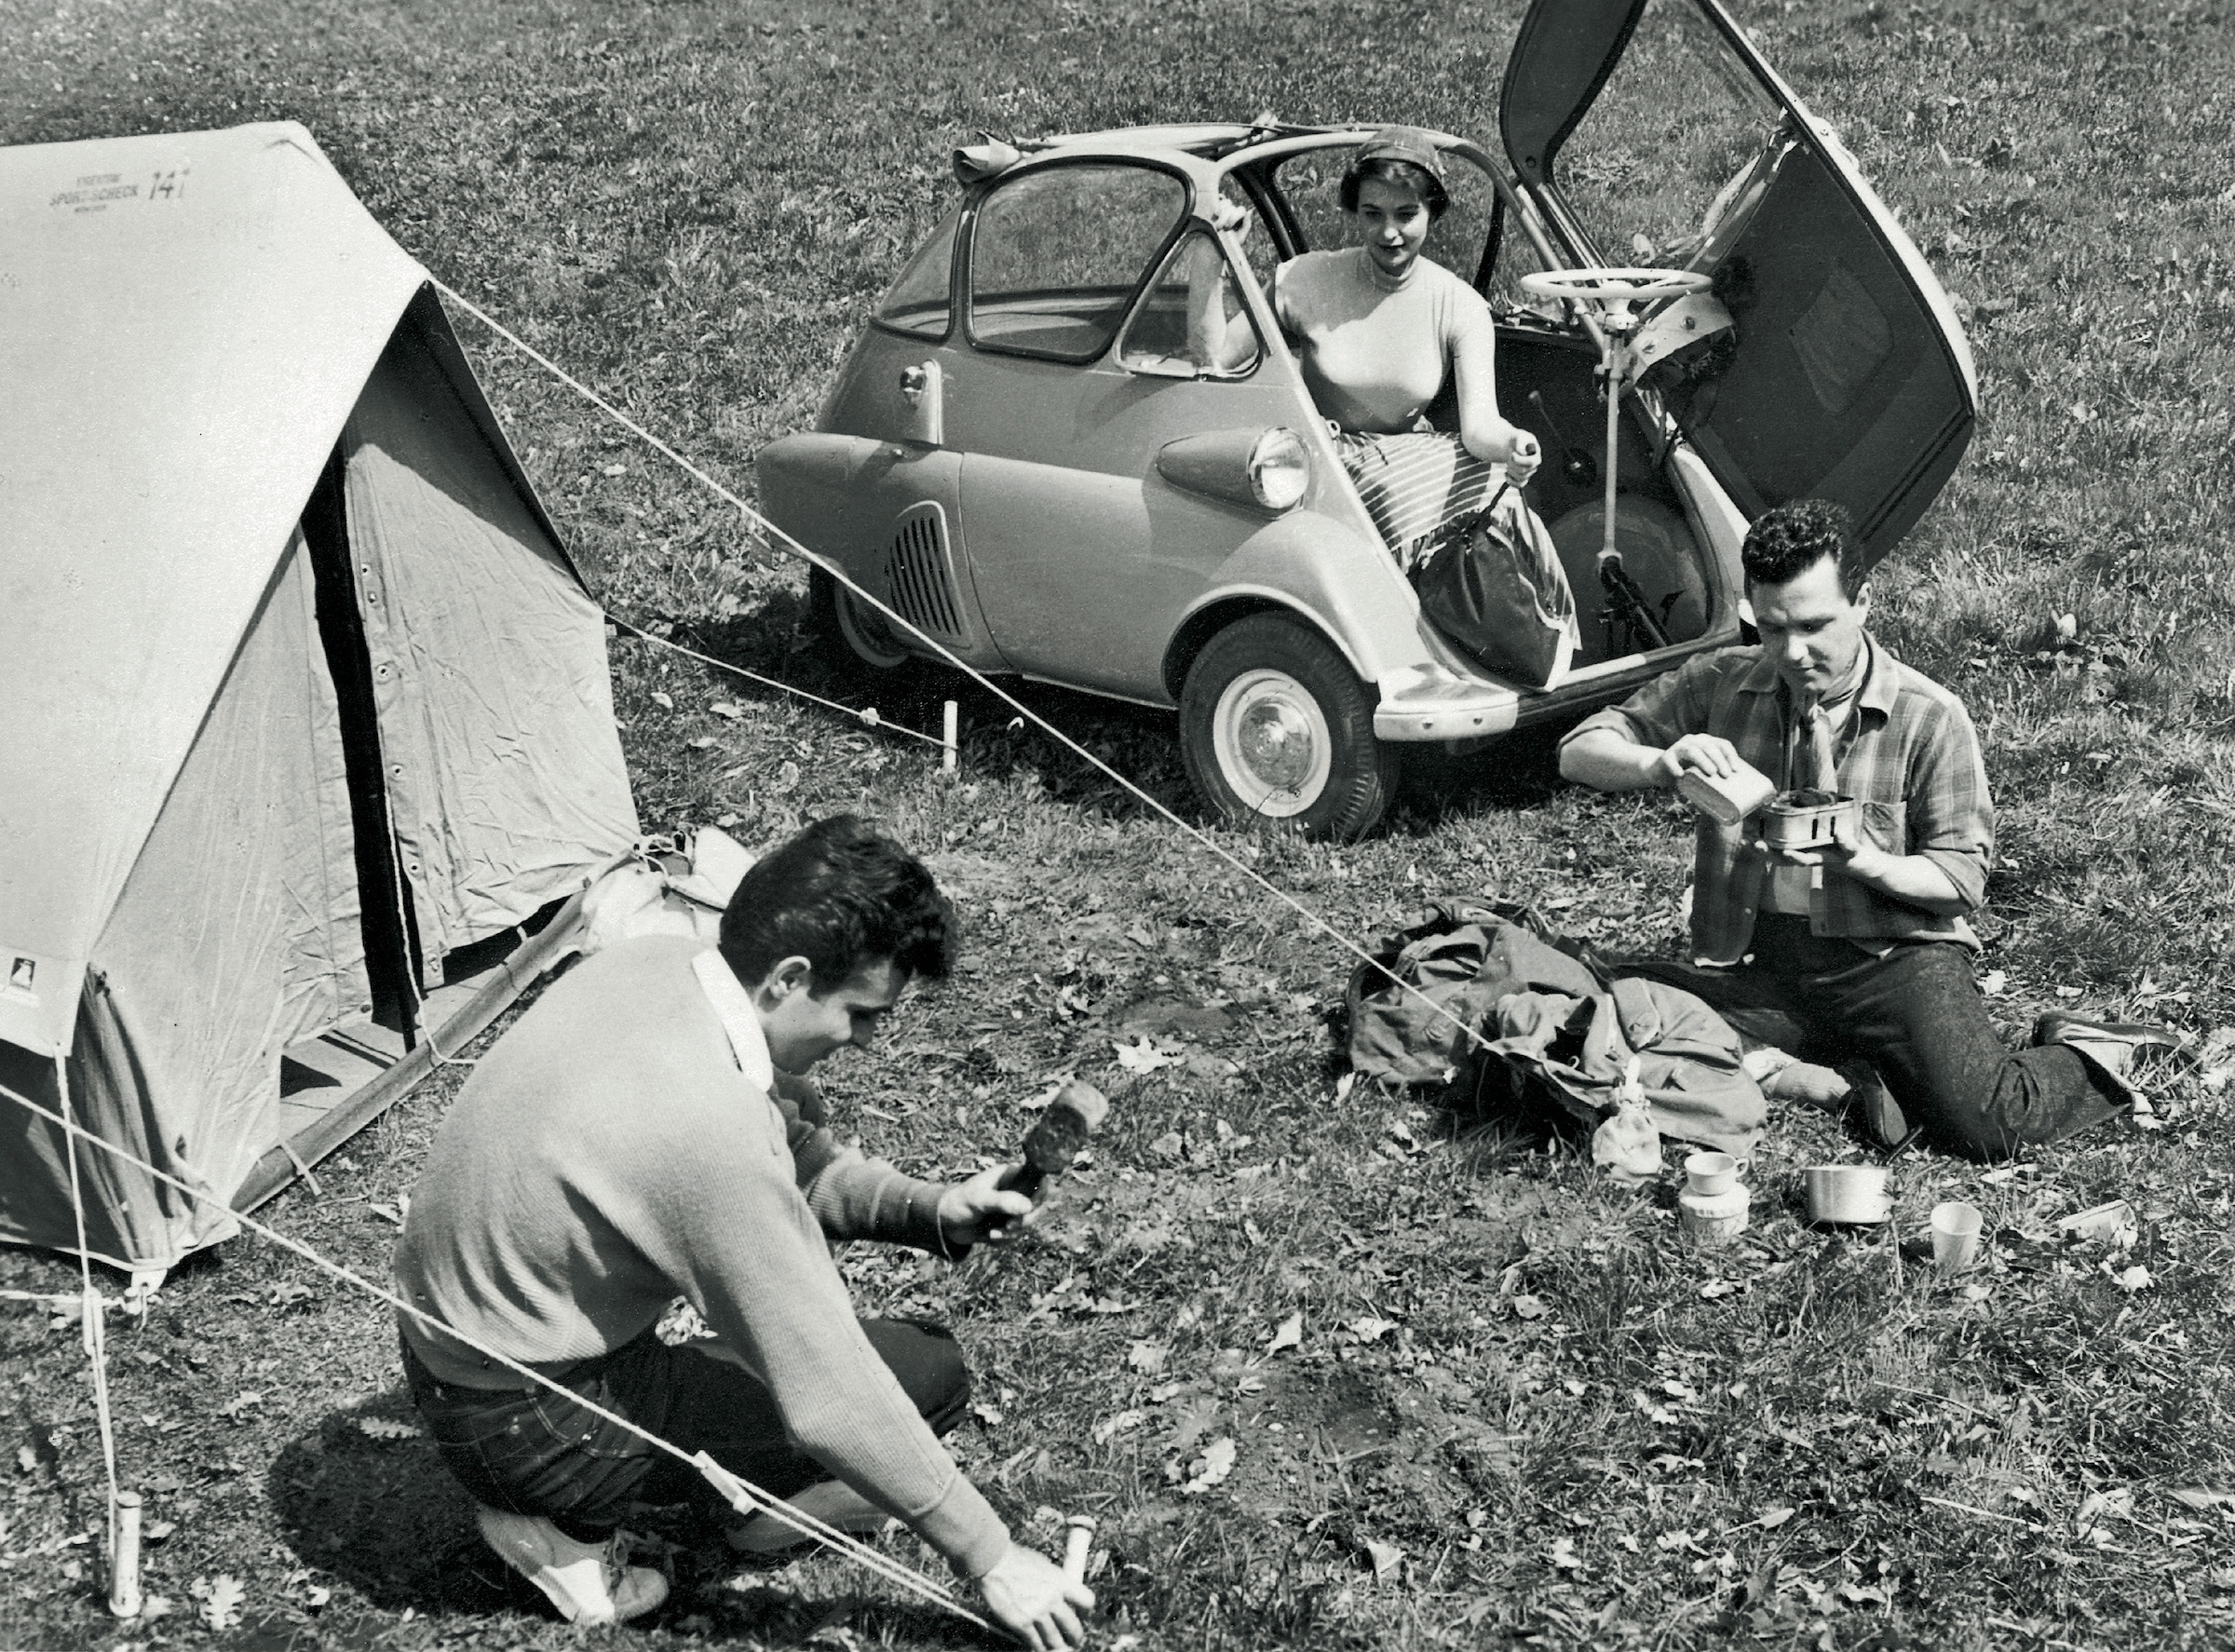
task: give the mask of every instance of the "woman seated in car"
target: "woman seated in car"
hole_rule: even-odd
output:
[[[1361,232],[1357,246],[1308,252],[1279,265],[1273,301],[1282,331],[1298,356],[1317,407],[1334,428],[1335,445],[1383,538],[1407,569],[1443,527],[1489,508],[1505,480],[1525,486],[1541,459],[1537,439],[1500,415],[1495,393],[1495,331],[1486,301],[1460,278],[1420,253],[1429,228],[1449,206],[1441,158],[1427,133],[1396,126],[1377,131],[1360,147],[1340,183],[1340,201]],[[1192,336],[1224,334],[1219,280],[1190,280]],[[1449,374],[1455,381],[1459,429],[1456,435],[1432,430],[1425,415]],[[1228,227],[1241,210],[1222,201],[1222,227]],[[1506,494],[1499,514],[1522,509],[1517,494]]]

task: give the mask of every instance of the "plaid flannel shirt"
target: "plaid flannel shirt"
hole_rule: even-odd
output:
[[[1854,713],[1835,751],[1839,792],[1861,801],[1862,832],[1890,855],[1921,855],[1944,871],[1969,910],[1981,906],[1994,846],[1994,813],[1976,735],[1965,709],[1953,692],[1903,665],[1866,635],[1869,660]],[[1602,711],[1580,724],[1566,738],[1601,727],[1615,729],[1644,745],[1664,748],[1687,733],[1705,733],[1727,738],[1749,764],[1785,784],[1792,711],[1790,693],[1757,645],[1696,656],[1676,671],[1646,684],[1621,706]],[[1744,848],[1745,826],[1726,827],[1703,813],[1698,816],[1691,931],[1695,954],[1702,963],[1734,964],[1746,954],[1768,880],[1765,861]],[[1944,941],[1979,947],[1965,918],[1925,912],[1823,868],[1809,893],[1811,932],[1849,939],[1865,951],[1881,955],[1898,941]]]

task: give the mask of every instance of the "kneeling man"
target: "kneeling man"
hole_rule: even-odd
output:
[[[1784,854],[1700,814],[1690,933],[1697,963],[1644,966],[1633,970],[1697,993],[1748,1036],[1819,1061],[1866,1059],[1879,1082],[1862,1086],[1870,1130],[1889,1147],[1917,1130],[1929,1144],[1974,1159],[1996,1158],[2084,1130],[2133,1104],[2121,1076],[2137,1046],[2176,1042],[2165,1029],[2049,1014],[2036,1026],[2036,1049],[2006,1053],[1992,1028],[1971,969],[1978,943],[1964,915],[1983,904],[1995,821],[1975,730],[1956,695],[1893,658],[1866,630],[1870,599],[1859,548],[1838,507],[1803,499],[1766,513],[1746,535],[1741,563],[1761,643],[1700,656],[1578,725],[1561,745],[1562,776],[1603,791],[1673,786],[1687,770],[1727,777],[1741,759],[1787,789],[1816,789],[1859,799],[1860,821],[1820,850]]]
[[[980,1587],[993,1617],[1035,1646],[1078,1645],[1092,1594],[1041,1554],[1021,1547],[939,1441],[965,1414],[969,1383],[959,1351],[942,1330],[912,1322],[857,1320],[828,1246],[835,1239],[879,1239],[953,1257],[1031,1209],[1024,1195],[996,1187],[1000,1167],[952,1186],[918,1181],[842,1145],[822,1127],[813,1096],[791,1078],[847,1044],[865,1047],[913,977],[943,978],[954,948],[951,910],[926,869],[901,846],[847,816],[811,825],[750,868],[725,912],[718,950],[684,938],[648,937],[612,946],[558,982],[481,1061],[440,1127],[411,1204],[395,1266],[401,1297],[459,1335],[400,1316],[404,1363],[413,1395],[446,1463],[478,1502],[484,1537],[576,1622],[611,1622],[653,1609],[668,1587],[658,1571],[614,1565],[608,1544],[631,1504],[690,1501],[717,1516],[728,1507],[695,1470],[589,1409],[594,1404],[851,1530],[899,1518]],[[669,1347],[654,1329],[676,1295],[689,1299],[720,1339]],[[527,1363],[579,1400],[529,1386],[481,1349]],[[738,1548],[765,1547],[765,1515],[731,1531]]]

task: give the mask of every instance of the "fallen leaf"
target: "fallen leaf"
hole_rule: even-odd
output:
[[[371,1213],[395,1225],[401,1226],[403,1222],[403,1216],[395,1207],[383,1203],[373,1203],[368,1206]]]
[[[264,1397],[260,1391],[248,1390],[238,1393],[230,1401],[215,1409],[216,1415],[237,1421],[249,1409],[261,1405]]]
[[[2007,990],[2008,981],[2007,971],[1997,969],[1979,979],[1980,990],[1984,995],[1990,997],[2001,995]]]
[[[1376,1539],[1364,1539],[1364,1546],[1373,1565],[1376,1579],[1386,1579],[1397,1571],[1407,1552],[1402,1547]]]
[[[718,701],[709,703],[706,709],[711,713],[728,721],[738,721],[743,719],[744,710],[733,702]]]
[[[1556,1569],[1580,1572],[1583,1567],[1583,1561],[1576,1554],[1573,1537],[1562,1537],[1555,1539],[1548,1558],[1548,1564]]]
[[[1125,1070],[1139,1075],[1145,1075],[1166,1066],[1177,1064],[1182,1058],[1160,1051],[1147,1035],[1141,1035],[1135,1043],[1113,1042],[1112,1046],[1119,1063]]]
[[[206,1587],[198,1615],[211,1630],[223,1631],[238,1624],[244,1593],[243,1586],[237,1578],[227,1574],[219,1576]]]
[[[1266,1348],[1268,1355],[1299,1346],[1303,1338],[1303,1314],[1299,1311],[1289,1316],[1273,1333]]]
[[[628,474],[625,465],[616,464],[602,467],[602,474],[607,478],[616,478]]]
[[[667,710],[672,710],[674,705],[673,697],[663,691],[653,691],[649,697],[655,703]]]
[[[1157,1374],[1164,1369],[1170,1351],[1168,1346],[1143,1341],[1134,1341],[1129,1350],[1126,1361],[1129,1367],[1146,1374]]]
[[[2122,1289],[2130,1293],[2134,1293],[2153,1287],[2155,1281],[2146,1266],[2136,1264],[2113,1276],[2115,1282]]]
[[[977,1401],[970,1404],[969,1411],[986,1427],[997,1427],[1004,1419],[1004,1414],[998,1407],[983,1401]]]
[[[1524,1320],[1533,1320],[1542,1317],[1550,1311],[1547,1306],[1536,1294],[1516,1294],[1511,1300],[1510,1305],[1515,1317]]]
[[[1793,1507],[1774,1506],[1765,1510],[1756,1518],[1755,1523],[1764,1529],[1774,1530],[1790,1521],[1797,1511]]]
[[[702,751],[709,750],[718,744],[712,736],[699,736],[685,741],[687,748]]]
[[[142,1541],[150,1545],[159,1543],[172,1535],[176,1528],[175,1523],[168,1520],[155,1520],[143,1525],[142,1533]]]
[[[423,1432],[419,1427],[410,1422],[375,1416],[360,1416],[356,1419],[358,1428],[364,1435],[374,1440],[394,1441],[419,1438]]]
[[[1209,1444],[1196,1466],[1192,1476],[1182,1488],[1183,1495],[1198,1495],[1221,1483],[1229,1476],[1234,1467],[1238,1449],[1232,1437],[1221,1437]]]
[[[1116,1436],[1134,1429],[1146,1420],[1146,1413],[1139,1409],[1130,1409],[1114,1415],[1096,1424],[1091,1431],[1093,1442],[1098,1445],[1105,1443]]]
[[[153,1620],[168,1615],[174,1609],[174,1604],[169,1597],[159,1595],[150,1595],[143,1598],[140,1617],[141,1621],[144,1622]]]
[[[1387,1334],[1399,1328],[1397,1321],[1367,1315],[1350,1321],[1345,1329],[1361,1343],[1373,1343]]]
[[[332,1594],[330,1587],[322,1585],[310,1585],[305,1588],[303,1601],[308,1610],[318,1610],[329,1604]]]
[[[17,1459],[20,1470],[25,1473],[34,1473],[38,1466],[38,1457],[35,1449],[28,1442],[18,1447]]]

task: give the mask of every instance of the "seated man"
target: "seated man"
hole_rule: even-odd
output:
[[[481,1061],[440,1129],[413,1198],[395,1263],[400,1296],[457,1334],[455,1338],[400,1314],[403,1365],[442,1459],[479,1503],[482,1536],[573,1621],[613,1622],[653,1609],[668,1590],[658,1571],[612,1565],[607,1544],[632,1503],[694,1502],[716,1516],[728,1507],[696,1470],[589,1409],[593,1403],[845,1528],[870,1529],[895,1515],[979,1586],[992,1616],[1032,1645],[1078,1645],[1092,1594],[1042,1555],[1020,1547],[937,1438],[965,1415],[968,1374],[945,1332],[908,1321],[858,1321],[828,1247],[833,1239],[882,1239],[952,1257],[1031,1210],[1029,1198],[996,1187],[1000,1166],[952,1186],[921,1182],[845,1146],[800,1115],[792,1076],[848,1044],[866,1047],[912,977],[943,978],[953,954],[952,911],[924,867],[901,846],[848,816],[812,824],[749,869],[725,912],[718,950],[681,937],[648,937],[614,945],[558,982]],[[693,1303],[720,1340],[665,1346],[654,1327],[678,1293]],[[530,1386],[482,1350],[531,1365],[587,1403]],[[765,1514],[731,1530],[738,1548],[768,1548]]]
[[[1975,733],[1955,695],[1897,661],[1865,630],[1870,601],[1859,548],[1838,507],[1804,499],[1765,513],[1746,536],[1741,562],[1761,643],[1700,656],[1570,732],[1560,748],[1562,776],[1604,791],[1673,786],[1686,770],[1727,777],[1741,758],[1788,789],[1814,788],[1860,799],[1861,819],[1819,850],[1781,854],[1703,814],[1699,817],[1691,935],[1697,963],[1642,966],[1633,970],[1697,993],[1747,1036],[1818,1060],[1866,1059],[1878,1079],[1862,1087],[1871,1131],[1888,1147],[1917,1130],[1929,1144],[1977,1160],[2009,1156],[2024,1144],[2053,1142],[2114,1116],[2134,1102],[2121,1077],[2137,1046],[2177,1042],[2164,1028],[2089,1022],[2052,1012],[2036,1024],[2034,1049],[2008,1054],[1992,1029],[1970,968],[1978,943],[1964,915],[1981,905],[1993,848],[1993,813]]]

